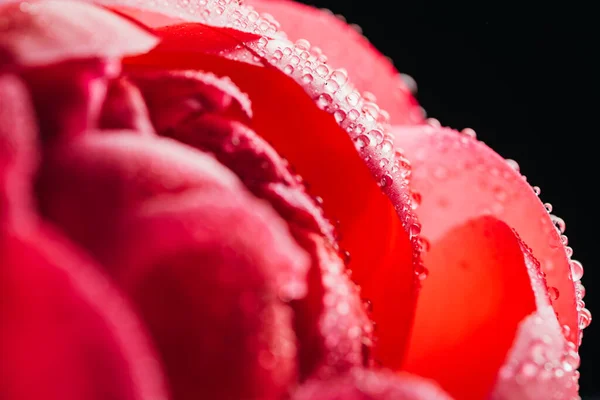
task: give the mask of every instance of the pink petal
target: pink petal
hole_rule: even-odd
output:
[[[23,214],[28,212],[32,206],[30,199],[30,187],[28,186],[37,165],[37,128],[35,122],[35,118],[26,89],[20,80],[13,76],[5,75],[0,77],[0,223],[7,219],[11,219],[13,224],[23,220],[25,216]]]
[[[30,2],[18,1],[0,6],[0,18],[5,22],[0,29],[0,65],[9,64],[26,67],[46,65],[70,59],[101,58],[114,58],[146,52],[156,45],[157,39],[148,31],[141,28],[111,12],[85,2],[45,0]]]
[[[48,231],[19,234],[4,229],[0,234],[0,289],[3,299],[0,303],[0,351],[2,358],[0,365],[0,397],[5,399],[100,400],[110,399],[130,400],[168,399],[154,352],[150,348],[146,335],[127,303],[117,292],[106,277],[53,232]]]
[[[511,349],[497,379],[491,398],[495,400],[521,399],[525,400],[546,399],[565,399],[574,400],[579,399],[578,392],[578,380],[579,374],[577,370],[580,360],[575,345],[565,339],[550,300],[539,263],[533,256],[525,244],[521,243],[528,272],[530,276],[536,300],[537,310],[521,322]]]
[[[293,397],[293,400],[451,400],[451,397],[444,392],[433,382],[404,373],[394,373],[387,371],[371,371],[357,368],[346,375],[336,379],[323,381],[315,380],[302,385]]]
[[[364,287],[363,295],[374,302],[373,317],[383,333],[380,343],[379,358],[390,366],[400,366],[411,321],[420,271],[418,225],[411,211],[409,194],[405,178],[408,173],[405,159],[393,151],[392,140],[383,124],[386,119],[377,106],[364,100],[348,82],[336,81],[340,77],[301,46],[295,47],[277,33],[273,22],[236,3],[222,4],[210,0],[205,8],[192,19],[208,21],[210,26],[191,23],[161,28],[159,32],[163,40],[155,51],[126,61],[129,66],[178,69],[202,69],[230,77],[252,100],[254,115],[251,128],[267,141],[295,167],[296,171],[310,183],[313,192],[324,199],[323,206],[327,215],[340,220],[341,226],[340,246],[352,254],[353,279]],[[252,65],[246,58],[236,62],[230,58],[217,56],[220,46],[225,52],[240,47],[254,54],[253,60],[263,66]],[[302,58],[304,67],[310,63],[313,79],[305,79],[303,69],[298,66]],[[179,16],[187,19],[189,9],[181,2]],[[384,281],[392,290],[381,291],[376,289]],[[233,31],[222,26],[239,26],[243,31]],[[256,36],[254,32],[271,35],[277,39]],[[394,301],[385,305],[380,302],[384,299]],[[371,265],[380,265],[375,272]],[[144,8],[156,11],[151,5]],[[389,198],[382,196],[382,190]]]
[[[330,12],[317,9],[291,0],[250,0],[245,3],[252,6],[258,11],[273,15],[292,41],[307,40],[314,46],[318,46],[324,53],[330,65],[346,68],[348,73],[357,89],[362,92],[369,91],[377,100],[377,104],[390,114],[391,122],[395,124],[412,124],[424,122],[423,114],[417,102],[413,97],[390,60],[382,55],[360,32]]]
[[[519,241],[510,228],[502,222],[492,217],[479,217],[454,228],[432,244],[429,252],[425,254],[424,261],[430,272],[420,292],[409,350],[403,370],[435,380],[453,397],[463,399],[483,399],[489,394],[514,339],[519,323],[526,317],[536,310],[535,298]]]
[[[296,379],[296,346],[292,323],[292,309],[281,299],[294,300],[306,295],[305,277],[308,265],[306,257],[289,236],[285,225],[271,209],[241,192],[219,189],[191,191],[178,195],[162,195],[144,202],[136,212],[127,216],[122,228],[123,236],[115,246],[114,269],[119,271],[119,281],[139,308],[155,339],[176,399],[281,399]]]
[[[440,239],[451,229],[472,218],[485,214],[494,215],[516,230],[531,247],[536,258],[540,260],[542,271],[546,274],[548,285],[556,289],[560,296],[552,302],[561,325],[568,325],[568,339],[577,344],[579,335],[576,295],[572,277],[569,257],[551,217],[527,182],[513,166],[481,142],[449,129],[424,126],[420,127],[397,127],[395,131],[396,142],[404,149],[413,166],[412,187],[422,202],[416,211],[422,223],[424,237],[432,243]]]

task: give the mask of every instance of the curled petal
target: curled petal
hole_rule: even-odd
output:
[[[532,250],[541,265],[549,286],[554,288],[560,294],[553,302],[553,306],[558,315],[560,324],[568,326],[568,340],[578,344],[579,332],[575,290],[572,277],[569,257],[551,217],[531,187],[514,167],[514,163],[508,162],[482,143],[468,136],[449,129],[429,126],[416,127],[397,127],[395,131],[396,142],[404,149],[413,166],[413,173],[411,184],[416,196],[422,200],[417,212],[422,223],[424,237],[432,243],[438,240],[454,227],[480,215],[493,215],[515,229]]]
[[[61,62],[70,59],[103,58],[114,58],[146,52],[156,45],[158,39],[148,31],[119,16],[104,9],[85,2],[47,0],[30,2],[12,2],[0,6],[0,19],[7,22],[0,25],[0,68],[13,65],[21,67],[41,66]]]
[[[326,10],[320,10],[291,0],[251,0],[246,2],[258,11],[273,15],[292,41],[307,40],[319,49],[312,49],[323,53],[322,58],[326,58],[329,65],[344,67],[358,90],[362,92],[369,91],[377,100],[377,104],[389,113],[391,122],[395,124],[409,124],[422,123],[424,119],[422,111],[398,72],[390,60],[382,55],[357,29]],[[341,70],[338,74],[346,74]]]
[[[313,380],[300,387],[293,397],[293,400],[451,400],[451,397],[432,382],[406,373],[393,373],[389,371],[374,371],[359,369],[355,369],[349,373],[336,379],[327,381]]]
[[[385,116],[376,105],[367,101],[346,81],[337,81],[338,76],[300,44],[295,46],[278,35],[274,21],[259,16],[256,12],[235,2],[208,1],[201,15],[191,16],[190,20],[204,20],[207,24],[192,23],[164,27],[157,30],[162,39],[161,45],[150,53],[126,60],[129,68],[142,67],[210,70],[218,75],[227,76],[251,98],[254,115],[250,127],[276,149],[311,186],[311,192],[323,198],[323,208],[329,217],[340,221],[340,246],[351,253],[353,277],[364,289],[362,294],[373,302],[373,318],[382,332],[376,356],[387,365],[399,367],[404,352],[419,281],[414,271],[420,269],[418,232],[419,227],[411,209],[406,177],[409,173],[405,159],[393,150],[393,140],[384,127]],[[246,49],[253,54],[254,63],[215,55],[222,44],[224,51],[238,47]],[[187,7],[181,3],[180,18],[187,18]],[[270,37],[248,36],[253,31],[263,32]],[[303,71],[309,64],[312,72],[308,78]],[[390,300],[392,304],[381,305],[383,298]],[[239,31],[223,27],[240,26]],[[386,285],[386,291],[378,290],[381,285]]]
[[[435,380],[454,397],[462,399],[482,399],[490,393],[498,372],[513,342],[519,322],[536,310],[534,294],[518,239],[507,225],[492,217],[481,217],[454,228],[437,241],[432,243],[430,251],[425,254],[424,261],[430,272],[419,296],[410,345],[404,369],[410,372]]]
[[[565,399],[572,400],[579,399],[578,392],[578,370],[580,359],[574,344],[565,339],[555,313],[552,307],[546,284],[540,268],[540,264],[533,256],[529,248],[521,241],[521,246],[536,299],[537,310],[522,321],[519,326],[511,349],[503,366],[498,375],[491,399],[498,400],[521,399],[525,400],[544,399]]]
[[[16,235],[13,231],[3,230],[0,234],[0,287],[2,298],[0,305],[0,350],[2,357],[0,364],[0,397],[8,399],[54,399],[73,400],[80,399],[103,400],[108,398],[118,400],[165,400],[169,398],[165,389],[163,377],[144,330],[127,303],[98,268],[82,257],[63,239],[49,230]]]

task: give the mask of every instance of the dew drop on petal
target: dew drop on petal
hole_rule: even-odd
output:
[[[572,277],[573,281],[580,281],[583,276],[584,271],[583,266],[580,262],[576,260],[572,260],[570,264],[571,272]]]

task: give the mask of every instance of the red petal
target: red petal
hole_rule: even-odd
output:
[[[350,373],[336,379],[324,381],[314,380],[300,387],[293,397],[293,400],[451,400],[450,396],[437,387],[434,383],[418,377],[403,373],[399,374],[386,371],[374,371],[355,369]]]
[[[521,247],[525,256],[525,260],[536,299],[537,311],[529,316],[520,323],[514,342],[505,362],[498,376],[491,398],[495,400],[504,400],[521,399],[525,400],[548,399],[579,399],[578,392],[578,368],[580,359],[574,344],[565,339],[551,304],[546,284],[541,271],[539,262],[533,257],[528,247],[521,242]]]
[[[296,379],[296,351],[291,309],[280,299],[298,299],[306,294],[307,257],[292,240],[283,221],[271,209],[240,192],[225,190],[202,190],[178,195],[167,195],[146,201],[137,212],[129,215],[122,229],[123,237],[116,245],[114,262],[122,284],[138,306],[156,341],[176,399],[281,399]]]
[[[19,1],[0,6],[0,18],[6,22],[0,29],[0,66],[7,63],[22,66],[38,66],[61,62],[68,59],[103,58],[114,58],[146,52],[156,45],[157,40],[151,33],[108,11],[85,2],[47,0],[30,2]]]
[[[303,39],[320,48],[327,55],[328,63],[333,66],[346,68],[353,82],[360,91],[368,91],[376,97],[378,105],[391,114],[391,122],[395,124],[413,124],[425,122],[421,109],[390,60],[382,55],[365,37],[354,28],[330,12],[314,8],[294,1],[284,0],[250,0],[245,3],[253,6],[257,11],[272,14],[292,41]]]
[[[299,343],[300,371],[302,379],[312,375],[326,376],[363,363],[364,352],[370,345],[372,326],[368,319],[357,291],[346,276],[344,263],[334,249],[335,243],[332,227],[298,181],[288,170],[287,165],[269,145],[250,130],[219,115],[204,113],[194,119],[187,119],[175,127],[170,127],[164,132],[185,143],[214,154],[225,165],[235,172],[255,195],[268,200],[278,213],[285,218],[295,239],[312,256],[312,266],[309,276],[309,289],[307,297],[293,303],[295,314],[295,330]]]
[[[24,235],[5,231],[0,234],[0,290],[2,297],[0,304],[0,351],[2,358],[0,365],[0,397],[4,399],[101,400],[109,399],[128,400],[168,399],[154,354],[139,323],[125,302],[106,278],[51,232],[40,233],[28,232]]]
[[[124,130],[131,130],[136,131],[142,134],[152,134],[154,131],[146,106],[139,90],[125,78],[121,78],[113,81],[109,84],[107,95],[102,107],[99,124],[99,129],[109,130],[113,129]]]
[[[498,372],[514,339],[519,322],[536,309],[533,292],[518,239],[507,225],[491,217],[480,217],[454,229],[432,244],[431,249],[424,257],[424,262],[430,273],[420,293],[410,345],[404,369],[410,372],[435,380],[454,397],[462,399],[483,399],[490,393]]]
[[[14,225],[24,219],[23,211],[31,209],[30,190],[28,186],[37,165],[37,128],[35,124],[35,116],[25,87],[15,76],[0,76],[0,222],[9,217]]]
[[[314,193],[322,197],[326,214],[341,221],[340,245],[352,254],[353,278],[364,287],[363,296],[373,299],[373,316],[381,331],[379,358],[388,365],[399,366],[410,325],[418,282],[413,269],[418,266],[418,242],[416,222],[410,210],[408,191],[404,177],[407,173],[403,160],[393,153],[391,138],[376,120],[383,121],[377,106],[367,102],[347,83],[341,83],[339,74],[332,74],[328,67],[299,47],[294,47],[288,42],[263,38],[249,42],[237,41],[238,45],[255,53],[257,61],[265,62],[258,54],[274,61],[276,69],[268,65],[258,66],[214,56],[217,45],[232,35],[232,29],[219,29],[219,25],[246,26],[245,31],[274,32],[274,25],[263,18],[251,17],[252,11],[235,3],[224,6],[211,1],[198,18],[210,18],[212,35],[206,36],[207,27],[199,24],[161,28],[160,33],[164,40],[160,48],[142,57],[130,60],[130,64],[168,68],[209,70],[217,74],[228,76],[251,98],[254,112],[252,128],[290,162],[312,187]],[[304,67],[310,62],[313,81],[302,77],[307,74],[297,64],[302,58]],[[394,292],[393,304],[379,304],[382,292],[387,299]],[[282,71],[289,72],[294,79],[285,76]],[[392,200],[386,199],[379,185]],[[360,147],[359,157],[354,149]],[[335,122],[339,120],[343,130]]]
[[[536,258],[540,261],[549,286],[556,288],[560,295],[553,303],[561,325],[568,325],[570,331],[569,340],[577,343],[579,330],[577,318],[575,290],[571,277],[570,261],[557,231],[549,214],[525,179],[505,160],[481,142],[449,129],[425,126],[421,127],[397,127],[396,132],[396,142],[404,149],[413,166],[412,187],[423,200],[417,212],[423,227],[423,236],[433,243],[445,235],[448,230],[482,214],[492,214],[516,230],[526,243],[530,245]]]

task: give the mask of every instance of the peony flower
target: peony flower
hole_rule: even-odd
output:
[[[467,130],[460,133],[427,119],[392,65],[352,28],[330,14],[285,0],[184,0],[6,1],[0,4],[0,392],[1,399],[121,400],[242,399],[280,400],[578,399],[578,346],[591,317],[583,304],[582,268],[566,245],[563,222],[538,200],[539,189],[530,187],[514,161],[502,159]]]

